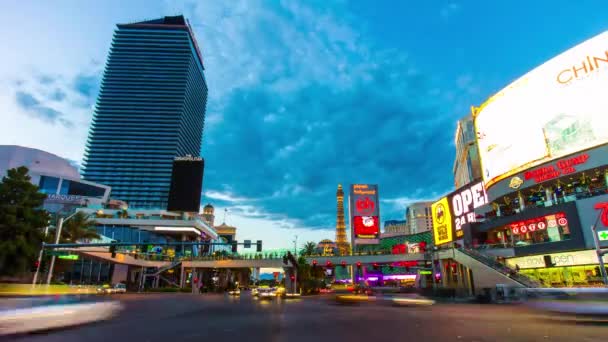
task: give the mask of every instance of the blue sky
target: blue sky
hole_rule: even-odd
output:
[[[0,35],[5,38],[0,59],[0,106],[3,124],[0,128],[0,143],[37,147],[80,162],[93,106],[115,24],[183,13],[192,23],[204,57],[209,96],[202,154],[206,159],[203,202],[215,204],[221,223],[224,209],[229,208],[228,223],[239,227],[238,239],[263,239],[268,247],[290,247],[295,234],[300,242],[334,237],[336,184],[379,183],[382,220],[403,218],[406,205],[415,200],[434,199],[452,189],[455,121],[513,80],[566,49],[608,29],[608,1],[388,1],[110,1],[3,1]]]

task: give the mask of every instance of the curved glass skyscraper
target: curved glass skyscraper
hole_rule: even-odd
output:
[[[86,145],[83,172],[84,179],[111,186],[111,198],[127,201],[131,207],[144,208],[166,208],[174,157],[187,155],[200,156],[208,89],[205,81],[202,57],[191,29],[183,16],[177,16],[129,24],[119,24],[114,34]]]

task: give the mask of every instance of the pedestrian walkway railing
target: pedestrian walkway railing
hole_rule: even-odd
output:
[[[480,262],[486,265],[518,282],[527,287],[534,288],[541,287],[541,284],[533,280],[526,276],[521,274],[516,270],[504,264],[499,262],[492,257],[481,253],[475,250],[466,248],[458,248],[459,251]]]

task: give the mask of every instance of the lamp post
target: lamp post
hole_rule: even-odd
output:
[[[59,242],[63,226],[63,223],[67,221],[73,217],[79,212],[77,211],[75,212],[64,219],[63,217],[59,217],[56,234],[55,239],[55,244],[58,244]],[[49,285],[51,281],[53,273],[56,256],[52,254],[51,262],[49,268],[49,270],[47,275],[46,284]],[[99,214],[104,213],[102,212],[104,211],[100,210],[96,212]],[[88,214],[87,218],[91,216],[93,214]]]
[[[294,280],[293,293],[295,294],[297,290],[297,264],[292,266],[294,267]],[[295,234],[294,247],[294,257],[297,263],[297,240],[298,236],[296,235]]]
[[[606,252],[607,251],[603,251],[600,247],[600,244],[597,232],[597,225],[603,212],[604,211],[600,211],[596,220],[592,227],[591,227],[594,240],[595,247],[599,263],[600,269],[601,274],[603,279],[604,285],[608,285],[608,275],[607,275],[603,260],[603,256]]]

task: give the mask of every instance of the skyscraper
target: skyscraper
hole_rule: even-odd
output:
[[[172,164],[175,157],[200,155],[208,88],[206,84],[202,57],[190,26],[182,15],[128,24],[119,24],[114,34],[86,145],[83,172],[84,179],[112,186],[112,198],[127,201],[131,207],[148,208],[166,208],[171,179]]]
[[[338,249],[340,255],[345,255],[349,254],[350,250],[350,245],[347,239],[345,222],[344,209],[344,193],[341,184],[338,185],[336,196],[337,198],[337,209],[336,232],[336,245]]]
[[[476,141],[474,124],[472,115],[469,115],[458,121],[455,136],[456,153],[453,170],[454,176],[454,182],[457,189],[482,177],[479,153]]]

